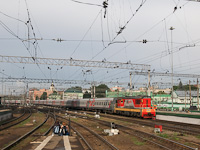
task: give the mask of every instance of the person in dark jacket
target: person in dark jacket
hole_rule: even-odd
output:
[[[60,126],[59,121],[56,121],[54,125],[53,133],[56,134],[58,134],[60,129]]]
[[[64,135],[68,135],[69,134],[68,131],[68,125],[67,127],[66,123],[63,122],[61,126],[60,127],[59,135],[61,136]]]

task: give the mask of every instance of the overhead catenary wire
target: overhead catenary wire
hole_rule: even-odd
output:
[[[17,18],[15,18],[4,13],[0,11],[1,14],[9,18],[13,19],[22,23],[26,24],[26,22],[24,22],[24,21]]]
[[[74,0],[70,0],[77,3],[88,5],[91,5],[100,7],[104,7],[103,6],[98,4],[88,3],[80,1]]]
[[[77,50],[86,36],[91,29],[94,24],[98,18],[102,11],[102,8],[97,15],[92,23],[86,32],[81,40],[75,48],[70,56],[71,58],[73,55]]]
[[[103,40],[104,42],[111,42],[109,41],[111,40],[107,41],[104,39]],[[148,42],[149,42],[154,40],[148,40]],[[81,41],[84,42],[86,40]],[[100,42],[102,41],[100,40],[99,40]],[[129,42],[127,41],[126,41],[127,43]],[[136,39],[135,41],[137,41]],[[108,19],[108,16],[107,17]],[[105,34],[105,33],[104,32],[104,34]],[[18,34],[17,33],[17,35],[18,35]],[[56,40],[55,39],[55,41],[56,41]],[[139,40],[138,39],[138,41],[139,41]],[[25,41],[24,40],[24,42],[25,42]],[[105,43],[105,44],[106,44],[107,43]],[[143,60],[142,59],[142,61],[143,61]]]
[[[124,47],[120,49],[112,55],[106,58],[107,60],[118,54],[120,52],[126,48],[127,48],[133,44],[134,42],[135,41],[136,41],[149,32],[159,25],[161,23],[174,14],[172,11],[170,14],[169,14],[161,20],[156,23],[153,25],[148,29],[136,38],[134,39],[132,43],[131,42],[129,43]],[[179,6],[181,7],[177,9],[179,9],[183,7],[187,4],[189,3],[187,2],[185,3],[181,6]]]
[[[116,38],[120,35],[129,23],[137,13],[140,9],[145,3],[147,0],[142,0],[141,4],[139,6],[129,19],[122,27],[119,27],[119,29],[117,33],[113,39],[112,39],[110,43],[106,44],[108,45],[106,46],[99,52],[94,56],[93,56],[91,60],[93,60],[95,58],[105,50],[112,44],[116,43],[118,42],[114,42]]]
[[[102,8],[97,15],[92,23],[84,35],[82,39],[78,44],[72,53],[70,57],[72,59],[73,54],[74,54],[79,47],[86,36],[91,29],[94,24],[98,18],[101,13],[102,13]],[[80,68],[74,72],[69,78],[71,78],[71,77],[75,75],[73,74],[76,74],[79,70],[80,72]]]

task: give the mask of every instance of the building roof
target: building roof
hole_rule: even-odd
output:
[[[178,95],[177,96],[181,97],[185,97],[185,91],[176,91],[174,92]],[[191,96],[193,97],[197,97],[197,91],[191,91]],[[190,95],[190,91],[186,91],[186,97],[189,97]]]
[[[169,94],[158,94],[156,95],[152,96],[154,97],[171,97],[171,95]]]
[[[82,93],[82,91],[81,90],[73,89],[68,89],[64,92],[67,93]]]

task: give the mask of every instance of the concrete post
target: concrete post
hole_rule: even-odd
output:
[[[197,77],[197,106],[199,112],[199,82]]]
[[[150,94],[150,70],[148,70],[148,96],[152,96]]]

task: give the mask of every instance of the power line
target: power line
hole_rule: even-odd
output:
[[[121,34],[126,27],[136,14],[143,5],[145,4],[146,0],[142,0],[141,4],[139,6],[129,19],[124,25],[125,26],[119,27],[119,30],[116,35],[111,41],[112,42],[108,43],[106,47],[105,47],[99,52],[94,56],[93,56],[91,60],[92,60],[100,54],[112,44],[117,43],[119,42],[114,42],[117,37]]]
[[[71,1],[82,4],[91,5],[95,6],[104,7],[102,5],[89,3],[81,2],[82,1],[71,0]]]
[[[70,57],[72,57],[72,56],[76,51],[79,47],[86,36],[96,21],[99,15],[101,14],[102,10],[103,9],[101,9],[96,17],[89,28],[84,35],[82,39],[78,44],[72,53]]]
[[[150,31],[160,24],[160,23],[164,21],[172,15],[175,14],[173,12],[171,13],[165,17],[164,18],[164,19],[160,20],[162,21],[159,21],[152,26],[143,33],[136,38],[134,39],[132,43],[128,43],[126,46],[121,49],[120,49],[112,55],[106,59],[109,59],[116,55],[117,54],[121,51],[128,47],[135,41],[136,41]],[[178,8],[176,9],[180,9],[185,6],[188,2],[185,3],[181,6]]]

